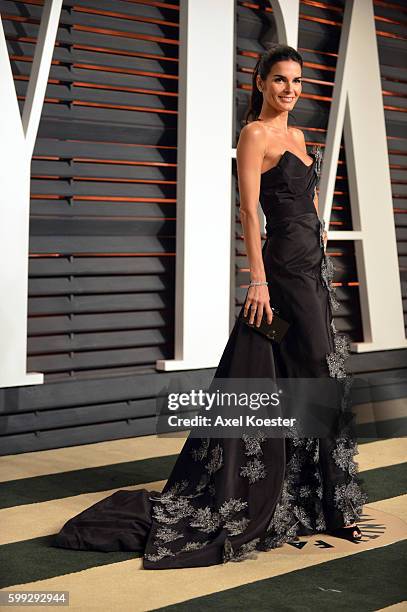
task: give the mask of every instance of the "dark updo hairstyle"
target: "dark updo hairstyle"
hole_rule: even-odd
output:
[[[292,47],[284,44],[273,43],[268,46],[267,51],[262,54],[258,60],[254,68],[252,80],[252,89],[249,107],[244,118],[246,124],[258,118],[263,104],[263,95],[257,87],[256,78],[258,74],[263,81],[265,81],[273,65],[279,61],[290,60],[298,62],[302,70],[303,62],[301,55]]]

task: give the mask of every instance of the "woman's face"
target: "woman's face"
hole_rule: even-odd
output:
[[[257,85],[263,94],[263,100],[277,111],[290,111],[295,105],[302,91],[301,74],[301,67],[298,62],[291,60],[286,60],[275,63],[272,67],[264,83],[257,74]]]

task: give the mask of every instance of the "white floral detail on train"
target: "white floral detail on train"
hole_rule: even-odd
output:
[[[205,494],[214,497],[216,491],[210,477],[223,467],[223,449],[221,444],[214,439],[206,438],[195,439],[190,453],[194,461],[201,463],[205,470],[191,495],[181,494],[193,486],[186,479],[175,482],[171,488],[156,497],[150,495],[150,500],[155,502],[152,513],[155,520],[163,525],[156,528],[152,540],[153,552],[144,555],[147,560],[155,562],[167,557],[173,557],[181,553],[199,549],[209,544],[210,540],[201,539],[200,534],[212,533],[223,529],[226,534],[223,546],[223,562],[232,561],[240,561],[251,558],[259,538],[253,539],[234,550],[229,537],[239,535],[247,529],[250,520],[246,515],[248,503],[240,498],[229,498],[218,507],[214,504],[214,500],[209,504],[201,503],[194,506],[194,499]],[[263,453],[261,445],[267,439],[263,432],[260,430],[252,435],[244,434],[241,438],[246,456],[255,456],[254,459],[241,466],[240,475],[248,478],[249,483],[253,484],[266,476],[265,464],[259,459]],[[167,527],[181,522],[184,519],[194,530],[194,540],[187,543],[177,549],[165,545],[185,537],[183,532]]]
[[[346,370],[346,362],[350,353],[350,339],[347,334],[338,332],[334,321],[333,312],[341,308],[336,296],[336,289],[333,285],[335,267],[332,259],[326,252],[323,238],[325,229],[325,220],[320,220],[319,232],[320,236],[320,245],[323,253],[320,270],[322,283],[328,291],[331,314],[330,329],[334,350],[326,354],[326,359],[330,377],[341,379],[343,390],[341,405],[341,412],[338,422],[338,429],[340,433],[335,440],[335,447],[332,452],[332,456],[337,466],[341,468],[348,476],[347,484],[337,484],[335,488],[334,504],[343,514],[344,524],[350,524],[360,519],[363,507],[368,500],[367,494],[362,490],[358,476],[358,465],[353,456],[358,455],[357,443],[354,436],[352,423],[354,416],[351,411],[350,389],[353,382],[353,375]],[[316,178],[316,188],[320,180],[323,155],[319,145],[314,145],[313,150],[316,160],[315,168]]]

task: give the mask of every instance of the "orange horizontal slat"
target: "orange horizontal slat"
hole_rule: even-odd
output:
[[[108,196],[104,195],[96,196],[77,195],[70,198],[69,196],[53,194],[32,194],[30,197],[31,200],[38,200],[59,201],[69,199],[76,201],[93,201],[116,202],[135,202],[168,203],[175,203],[177,202],[176,198],[165,198],[143,197]]]
[[[142,40],[147,40],[152,42],[156,42],[179,46],[179,40],[158,36],[153,36],[123,31],[115,30],[104,28],[98,28],[76,24],[72,26],[73,30],[111,36],[123,38],[128,38]]]
[[[93,45],[88,45],[75,43],[72,45],[72,49],[87,50],[93,52],[103,53],[115,55],[121,55],[127,57],[138,57],[148,59],[155,59],[161,62],[165,61],[178,62],[178,58],[167,55],[159,55],[151,53],[146,53],[135,51],[134,52],[127,50],[118,49],[102,47]]]
[[[121,19],[127,21],[131,21],[144,22],[167,26],[172,27],[179,27],[179,23],[170,21],[157,19],[136,15],[132,15],[125,13],[99,9],[83,6],[73,6],[73,10],[83,13],[104,16]]]
[[[179,111],[175,110],[161,109],[156,109],[148,107],[128,105],[119,105],[115,104],[101,103],[82,101],[77,101],[75,100],[71,102],[71,106],[80,106],[102,108],[137,111],[148,112],[161,114],[177,115]]]
[[[179,79],[178,75],[166,74],[158,72],[146,71],[143,70],[129,69],[122,67],[119,68],[115,67],[95,65],[89,64],[73,63],[72,66],[73,68],[99,71],[115,73],[124,74],[153,77],[155,78],[173,80],[177,80]]]
[[[97,84],[89,82],[77,81],[73,81],[72,86],[80,87],[85,89],[96,89],[110,91],[120,91],[132,93],[145,93],[158,96],[178,97],[178,92],[173,92],[159,91],[151,89],[141,88],[137,88],[115,85],[101,84]]]

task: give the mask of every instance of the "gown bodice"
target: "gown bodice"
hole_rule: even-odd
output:
[[[322,256],[321,245],[323,227],[314,204],[314,196],[320,173],[321,151],[317,144],[311,154],[312,160],[311,164],[306,164],[296,155],[288,150],[283,153],[277,165],[262,173],[261,178],[259,200],[266,219],[266,240],[263,248],[263,252],[266,274],[269,280],[276,280],[276,275],[309,274],[315,277],[319,276]]]
[[[310,213],[316,216],[316,212],[313,202],[315,190],[318,178],[318,162],[320,153],[317,147],[311,155],[313,159],[311,163],[307,165],[296,155],[287,149],[283,154],[277,165],[262,173],[261,178],[259,200],[266,219],[266,235],[270,236],[274,228],[288,220],[292,220],[305,214]]]

